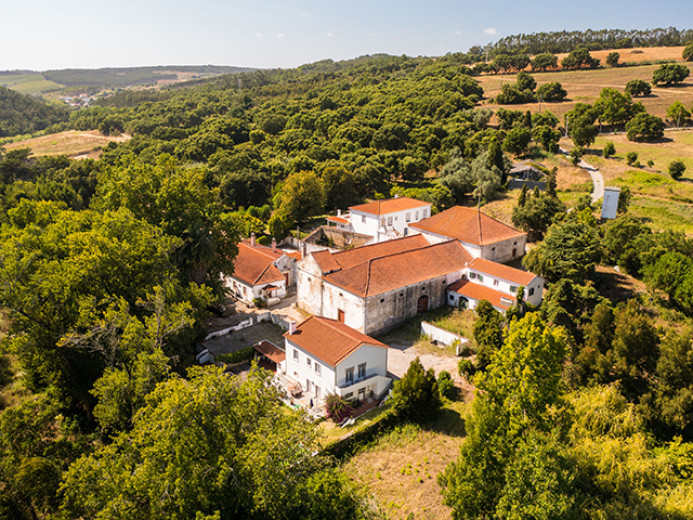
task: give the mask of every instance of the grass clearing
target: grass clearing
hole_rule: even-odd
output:
[[[429,519],[450,518],[451,510],[443,504],[437,477],[459,454],[459,450],[466,434],[464,422],[468,406],[460,401],[447,404],[436,421],[427,428],[411,424],[403,425],[384,435],[345,462],[342,467],[346,474],[366,492],[391,519],[402,519],[410,517],[418,519]]]
[[[70,130],[58,133],[50,134],[10,143],[3,146],[6,151],[22,148],[31,148],[33,156],[64,155],[75,158],[99,158],[102,148],[111,142],[124,142],[131,138],[126,133],[119,136],[107,136],[98,131],[82,131]]]
[[[63,88],[62,85],[46,79],[39,73],[19,73],[5,72],[0,74],[0,85],[12,89],[21,93],[33,95],[56,90]]]

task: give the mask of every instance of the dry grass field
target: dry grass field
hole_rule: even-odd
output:
[[[568,99],[560,103],[534,103],[515,105],[503,105],[505,109],[539,111],[550,110],[562,120],[564,115],[578,102],[591,103],[597,99],[602,88],[611,87],[623,90],[627,82],[632,79],[640,79],[651,82],[652,74],[660,65],[643,65],[580,71],[560,71],[537,73],[531,73],[539,85],[550,82],[560,82],[568,94]],[[665,88],[661,87],[653,88],[653,96],[636,98],[643,103],[649,113],[665,118],[667,107],[677,100],[681,101],[689,108],[693,102],[693,78],[689,77],[681,86]],[[618,51],[621,55],[621,61],[637,61],[675,59],[681,62],[681,47],[672,48],[642,48],[643,54],[631,54],[635,49],[623,49]],[[481,83],[487,99],[494,98],[500,91],[501,85],[515,82],[515,74],[485,75],[477,78]],[[592,56],[599,57],[601,53],[607,54],[612,51],[594,51]],[[489,102],[485,107],[496,109],[502,106]]]
[[[666,132],[665,139],[656,143],[636,143],[628,141],[624,134],[617,134],[600,136],[585,157],[586,161],[599,169],[603,176],[607,186],[628,187],[633,195],[629,213],[634,216],[645,219],[654,230],[679,230],[693,236],[693,130],[679,130]],[[675,182],[668,174],[668,166],[671,160],[680,159],[688,166],[681,180]],[[617,154],[612,158],[606,159],[602,157],[600,151],[607,141],[614,142]],[[625,161],[627,152],[637,152],[640,165],[628,166]],[[566,140],[562,145],[568,148],[572,145]],[[652,166],[647,165],[650,160],[654,162]]]
[[[106,136],[98,131],[82,131],[70,130],[6,144],[2,147],[7,151],[22,148],[31,148],[33,156],[64,155],[75,158],[98,158],[101,153],[101,149],[110,142],[124,142],[131,138],[126,133],[119,136]]]
[[[465,434],[463,417],[466,405],[458,402],[450,404],[443,409],[440,419],[427,429],[412,425],[406,425],[386,434],[344,463],[343,468],[347,475],[363,489],[390,518],[395,519],[417,518],[417,520],[450,518],[452,510],[443,504],[436,476],[458,457]]]

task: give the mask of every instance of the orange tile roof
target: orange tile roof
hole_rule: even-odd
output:
[[[329,216],[325,219],[328,221],[343,224],[349,224],[350,220],[344,218],[339,216]]]
[[[477,209],[455,206],[421,221],[409,224],[410,227],[430,232],[471,244],[480,245],[491,244],[511,238],[523,236],[527,234],[481,213]]]
[[[246,242],[240,242],[238,245],[238,253],[234,261],[234,271],[233,276],[245,283],[252,286],[261,284],[284,281],[284,277],[272,262],[278,258],[284,253],[279,250],[274,250],[263,246],[252,246]],[[281,253],[277,255],[277,251]]]
[[[475,258],[469,265],[470,269],[485,273],[496,278],[499,278],[520,285],[527,286],[538,276],[528,271],[524,271],[502,264],[480,258]]]
[[[380,215],[424,207],[432,204],[408,197],[398,197],[390,199],[374,201],[372,202],[351,207],[349,209],[353,211],[357,211],[376,215]]]
[[[268,340],[264,340],[253,346],[254,350],[259,353],[263,355],[272,361],[278,364],[285,360],[285,352],[269,341]]]
[[[304,350],[327,364],[333,367],[363,345],[369,345],[388,349],[388,346],[338,321],[318,316],[311,316],[296,326],[296,330],[293,334],[285,333],[284,337]]]
[[[347,269],[375,258],[410,250],[417,249],[428,246],[428,241],[421,235],[413,235],[411,236],[364,246],[334,253],[327,250],[323,250],[313,253],[314,258],[320,267],[323,273],[333,272],[342,269]]]
[[[494,306],[506,310],[513,304],[503,303],[503,299],[514,302],[515,298],[513,295],[504,293],[491,288],[487,286],[462,279],[448,287],[448,290],[455,292],[461,295],[478,301],[485,300],[489,302]]]
[[[415,249],[393,253],[367,260],[325,276],[325,280],[362,297],[372,296],[463,270],[472,259],[468,252],[459,242],[453,240]]]

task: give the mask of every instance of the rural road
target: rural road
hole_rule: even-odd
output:
[[[588,163],[585,160],[581,159],[578,165],[581,168],[586,170],[590,175],[593,185],[593,190],[591,196],[592,204],[604,197],[604,180],[602,175],[599,170]],[[567,156],[568,152],[564,148],[559,148],[560,152]]]

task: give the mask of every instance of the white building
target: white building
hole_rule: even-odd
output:
[[[426,236],[429,242],[440,242],[452,239],[458,240],[474,258],[481,258],[498,262],[505,263],[524,256],[527,234],[505,224],[482,213],[478,209],[456,206],[418,222],[410,224],[410,233],[418,232]]]
[[[524,286],[524,301],[537,307],[542,302],[544,279],[532,273],[480,258],[476,258],[469,263],[467,271],[462,279],[448,287],[448,304],[455,307],[463,307],[474,309],[480,300],[488,300],[499,312],[503,313],[512,306],[516,299],[519,288]]]
[[[391,380],[387,375],[388,346],[335,320],[317,316],[312,316],[299,324],[291,326],[290,330],[285,334],[286,374],[288,379],[300,384],[303,391],[319,402],[328,394],[334,393],[346,399],[363,401],[368,398],[380,398],[391,384]]]
[[[267,247],[256,243],[254,234],[249,241],[243,241],[238,244],[238,253],[234,261],[234,273],[225,276],[225,285],[231,293],[247,303],[251,303],[255,299],[260,299],[269,304],[276,303],[286,296],[288,288],[295,283],[296,261],[301,257],[300,253],[284,251],[276,248],[274,241],[272,247]]]
[[[377,201],[350,207],[350,213],[344,215],[340,213],[335,217],[327,217],[328,224],[334,225],[339,229],[373,237],[373,243],[389,240],[406,236],[410,233],[409,225],[431,216],[431,203],[407,197],[397,197],[390,199]]]

